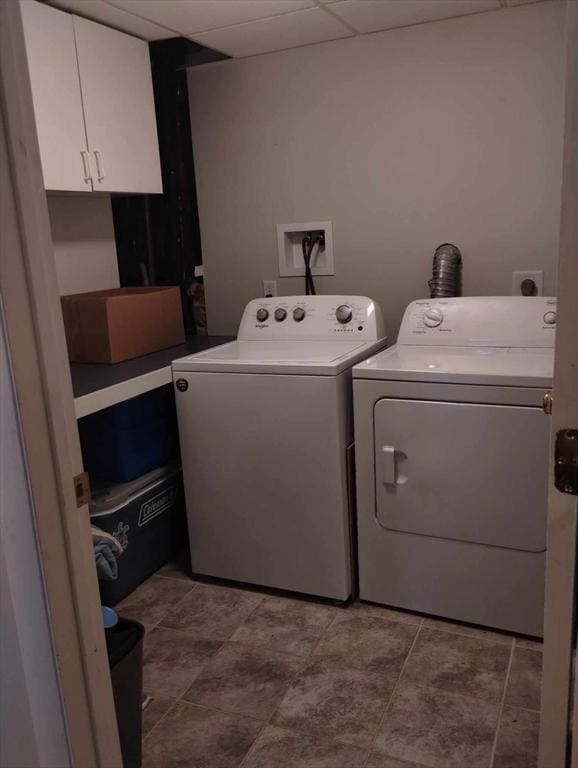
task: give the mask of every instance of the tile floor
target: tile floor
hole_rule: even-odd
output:
[[[171,564],[152,577],[118,607],[121,613],[145,623],[144,687],[154,700],[144,713],[144,768],[530,768],[536,766],[542,653],[539,642],[370,605],[356,604],[342,607],[194,580],[184,568]]]

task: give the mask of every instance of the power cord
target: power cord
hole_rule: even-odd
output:
[[[305,268],[305,291],[306,295],[316,295],[316,292],[311,269],[311,257],[316,244],[319,252],[320,247],[324,246],[325,240],[323,232],[313,233],[307,232],[302,240],[302,249]]]

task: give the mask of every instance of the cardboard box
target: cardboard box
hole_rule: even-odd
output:
[[[63,296],[61,300],[69,358],[72,362],[115,363],[140,356],[183,343],[185,341],[180,291],[176,286],[166,287],[145,287],[123,288]]]

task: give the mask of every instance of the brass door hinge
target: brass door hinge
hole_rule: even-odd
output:
[[[578,495],[578,429],[562,429],[556,433],[554,465],[554,477],[555,487],[561,492],[574,495]]]
[[[91,494],[90,489],[89,477],[87,472],[84,472],[73,477],[76,498],[77,508],[79,508],[89,503]]]

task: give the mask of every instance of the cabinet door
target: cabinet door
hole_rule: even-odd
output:
[[[134,193],[162,193],[161,173],[148,44],[141,40],[74,15],[74,24],[88,144],[93,162],[95,191]]]
[[[21,3],[28,63],[45,188],[49,190],[80,191],[92,191],[90,175],[72,16],[49,6],[30,0],[25,0]]]

